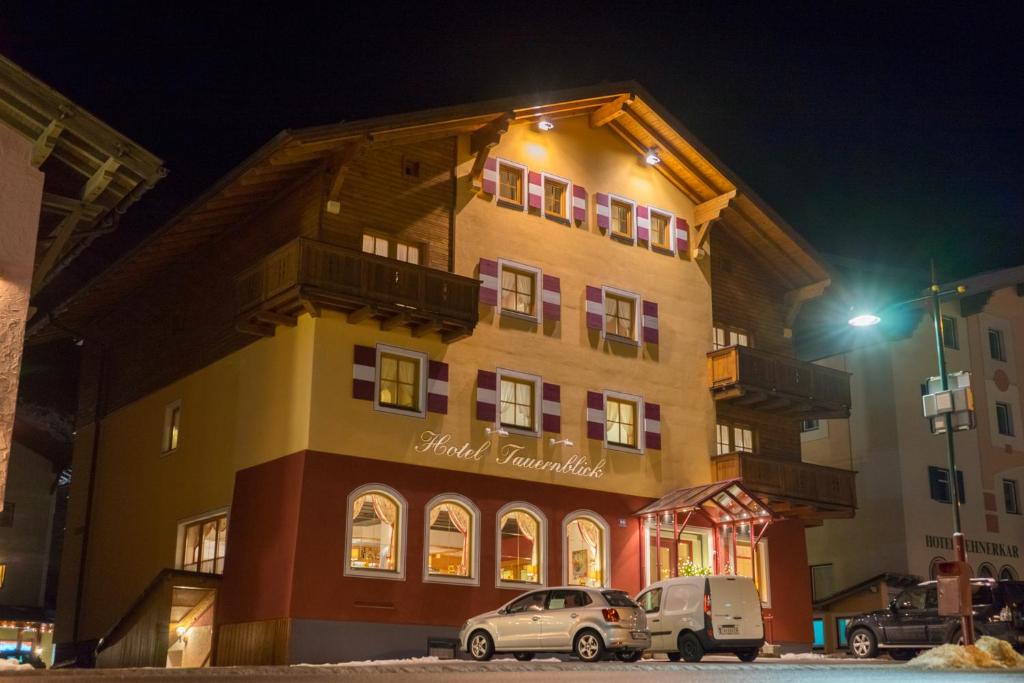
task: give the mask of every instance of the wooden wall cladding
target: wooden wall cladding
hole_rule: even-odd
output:
[[[272,620],[221,625],[216,639],[217,649],[214,661],[215,666],[262,665],[287,665],[290,619],[277,619]]]

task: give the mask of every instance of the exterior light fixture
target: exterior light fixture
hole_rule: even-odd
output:
[[[549,438],[549,446],[563,445],[569,447],[573,447],[574,443],[570,440],[566,438],[556,440],[552,437],[553,438]]]
[[[868,313],[863,313],[850,318],[848,324],[855,327],[867,327],[876,325],[881,321],[880,317],[874,314]]]
[[[548,131],[554,129],[554,123],[547,119],[542,119],[538,121],[537,126],[540,131]]]
[[[648,165],[655,165],[661,162],[661,159],[656,149],[652,148],[646,153],[645,160]]]
[[[509,435],[508,431],[504,429],[499,426],[495,427],[489,427],[485,428],[485,433],[489,436],[493,435],[502,436],[507,436]]]

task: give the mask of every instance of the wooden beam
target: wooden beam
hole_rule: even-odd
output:
[[[320,317],[322,313],[322,309],[318,303],[307,297],[304,296],[299,299],[306,312],[310,314],[311,317],[316,318]]]
[[[348,172],[355,161],[364,154],[370,144],[370,138],[367,137],[347,145],[344,149],[334,156],[328,166],[331,177],[326,198],[326,210],[333,214],[341,214],[340,194],[343,184]]]
[[[477,185],[492,148],[498,144],[502,135],[507,132],[514,115],[509,112],[485,125],[471,135],[470,140],[470,152],[476,155],[470,174],[472,184]]]
[[[805,302],[821,296],[831,283],[831,279],[824,279],[787,292],[784,297],[784,304],[786,308],[785,324],[785,328],[790,329],[792,328],[802,306]]]
[[[46,276],[53,267],[63,252],[82,216],[82,207],[73,210],[63,218],[53,232],[53,241],[48,248],[34,271],[31,291],[33,295],[39,290]]]
[[[296,326],[297,322],[295,317],[286,315],[272,311],[258,310],[253,314],[258,320],[275,325],[283,325],[291,327]]]
[[[380,325],[380,329],[384,331],[388,331],[404,324],[408,321],[408,314],[405,312],[399,312],[381,321]]]
[[[625,94],[620,96],[611,102],[602,106],[590,114],[590,125],[595,128],[600,127],[622,115],[625,111],[624,107],[633,102],[633,96],[630,94]]]
[[[364,306],[349,313],[348,313],[347,317],[348,323],[357,324],[371,317],[374,313],[374,309],[369,306]]]
[[[82,191],[81,196],[82,201],[88,203],[92,202],[103,193],[115,176],[121,163],[112,157],[108,157],[101,165],[91,177],[87,181]]]
[[[412,333],[412,337],[421,337],[431,333],[439,331],[443,328],[443,324],[438,321],[428,321],[414,327]]]
[[[64,129],[64,124],[59,120],[52,120],[34,142],[32,156],[32,165],[38,168],[48,158],[56,144],[59,137]]]
[[[695,223],[700,224],[707,223],[720,217],[721,212],[727,207],[729,203],[736,195],[736,190],[734,189],[696,205],[694,208],[694,217]]]
[[[258,323],[246,322],[240,322],[236,324],[236,329],[241,332],[261,336],[270,337],[274,336],[275,330],[275,326]]]

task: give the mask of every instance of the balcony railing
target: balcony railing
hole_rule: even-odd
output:
[[[322,307],[347,312],[351,322],[378,317],[384,330],[403,325],[412,327],[415,335],[437,332],[448,342],[470,335],[478,320],[478,280],[415,264],[407,263],[299,237],[261,259],[236,277],[236,300],[240,329],[257,334],[272,334],[276,324],[294,325],[296,317],[305,310],[317,316]]]
[[[782,413],[805,419],[848,418],[851,404],[849,377],[847,373],[777,354],[742,346],[731,346],[708,353],[711,391],[716,399],[761,410]]]
[[[750,490],[762,495],[775,511],[785,515],[799,517],[810,521],[827,518],[851,517],[856,507],[855,472],[847,470],[797,461],[786,460],[747,453],[731,453],[712,458],[715,480],[739,478]]]

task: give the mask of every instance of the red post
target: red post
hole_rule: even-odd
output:
[[[961,629],[964,646],[974,644],[975,640],[974,624],[972,615],[973,609],[972,601],[968,599],[968,604],[963,606],[961,618]],[[965,550],[964,537],[962,533],[954,533],[953,540],[955,558],[962,568],[966,567],[966,554]],[[955,479],[952,485],[956,486]]]

